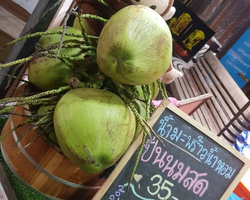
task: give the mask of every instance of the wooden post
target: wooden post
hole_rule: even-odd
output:
[[[232,125],[234,121],[238,119],[239,116],[243,114],[246,109],[250,106],[250,101],[248,101],[234,116],[226,125],[218,134],[218,136],[224,135],[222,134]]]
[[[250,97],[250,80],[242,89],[242,90],[246,95],[249,99]]]

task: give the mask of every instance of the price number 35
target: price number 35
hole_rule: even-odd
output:
[[[171,188],[175,185],[167,180],[163,180],[163,178],[159,175],[155,175],[150,179],[153,183],[151,187],[149,185],[147,188],[148,193],[153,196],[157,195],[159,200],[166,200],[170,199],[174,200],[178,200],[179,199],[171,195]],[[165,193],[167,192],[167,195],[163,196],[162,193],[166,194]],[[165,191],[167,191],[166,192],[162,192]]]

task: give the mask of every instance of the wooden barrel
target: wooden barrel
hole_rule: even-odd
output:
[[[99,178],[101,173],[95,174],[89,174],[83,171],[75,165],[59,151],[51,146],[44,138],[38,136],[39,131],[33,128],[29,129],[23,138],[17,143],[18,138],[25,132],[30,125],[24,125],[2,140],[1,146],[1,150],[5,160],[10,169],[18,178],[44,196],[51,199],[73,199],[71,200],[91,199],[101,186],[105,180]],[[2,131],[2,135],[6,133],[26,119],[27,118],[15,115],[12,115],[7,121]],[[21,106],[14,109],[14,113],[25,115],[24,107]],[[35,141],[25,148],[25,146],[35,139]],[[22,90],[25,86],[21,86]]]

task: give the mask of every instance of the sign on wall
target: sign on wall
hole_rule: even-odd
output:
[[[182,200],[186,199],[199,200],[210,200],[227,199],[249,167],[250,161],[230,146],[226,146],[218,137],[196,122],[189,116],[185,114],[175,107],[165,101],[160,106],[151,118],[150,123],[156,133],[161,139],[167,148],[164,148],[158,140],[154,138],[146,143],[139,161],[135,174],[131,183],[128,182],[131,174],[139,151],[142,135],[133,143],[102,187],[92,200],[156,200],[160,199],[167,200]]]
[[[241,89],[242,88],[246,85],[250,78],[250,29],[249,27],[237,41],[228,51],[221,59],[220,61],[222,64],[238,85]]]

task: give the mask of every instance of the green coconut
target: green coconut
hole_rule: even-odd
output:
[[[118,161],[118,160],[128,148],[131,143],[134,136],[136,124],[135,116],[129,108],[125,104],[120,97],[108,91],[89,88],[78,88],[68,92],[61,98],[56,106],[54,113],[54,125],[57,138],[62,151],[68,159],[69,159],[83,170],[89,173],[96,173],[108,168]]]
[[[55,61],[56,60],[46,57],[39,57],[29,63],[28,68],[28,80],[33,84],[40,89],[44,91],[58,88],[62,86],[67,85],[68,80],[72,77],[73,77],[73,72],[71,68],[69,67],[64,63],[59,60]]]
[[[73,60],[67,60],[67,64],[72,68],[72,67],[77,68],[84,68],[86,69],[88,67],[85,67],[87,63],[94,63],[94,61],[85,60],[84,58],[84,54],[87,50],[86,49],[82,49],[79,47],[73,47],[69,48],[62,48],[59,55],[64,55],[74,57],[77,59]],[[49,35],[44,35],[39,39],[38,43],[44,48],[57,45],[58,46],[61,40],[62,35],[60,34],[53,34]],[[63,42],[64,45],[70,44],[73,45],[85,45],[85,43],[83,37],[66,36],[65,34]],[[66,27],[66,33],[71,34],[82,35],[81,31],[75,28],[71,27]],[[48,30],[56,32],[59,31],[63,32],[63,26],[58,26],[60,27],[55,27]],[[54,58],[50,58],[56,63],[61,62],[58,58],[56,62]],[[54,53],[55,54],[56,54],[58,49],[55,49],[50,51]]]
[[[83,81],[86,77],[87,71],[96,72],[98,69],[96,62],[93,60],[84,59],[84,55],[87,49],[82,49],[79,47],[73,47],[69,48],[62,48],[59,55],[64,55],[69,56],[77,60],[66,60],[66,61],[59,59],[55,60],[54,58],[44,57],[39,57],[34,59],[30,62],[28,66],[28,78],[30,82],[40,89],[44,91],[54,89],[67,85],[69,79],[73,76]],[[45,48],[54,45],[59,45],[61,38],[61,34],[53,34],[51,35],[43,35],[38,42],[41,46]],[[72,37],[70,36],[65,36],[63,43],[64,44],[84,45],[84,41],[83,38]],[[66,32],[68,33],[81,34],[81,31],[75,28],[67,27]],[[62,26],[50,29],[49,31],[63,31]],[[55,55],[57,53],[57,49],[51,50]]]
[[[145,85],[153,82],[160,78],[163,73],[167,70],[170,64],[172,55],[172,38],[171,33],[167,24],[161,16],[149,7],[140,5],[131,5],[120,10],[111,17],[105,25],[101,32],[98,42],[97,51],[97,63],[101,71],[113,79],[121,83],[131,85]]]

